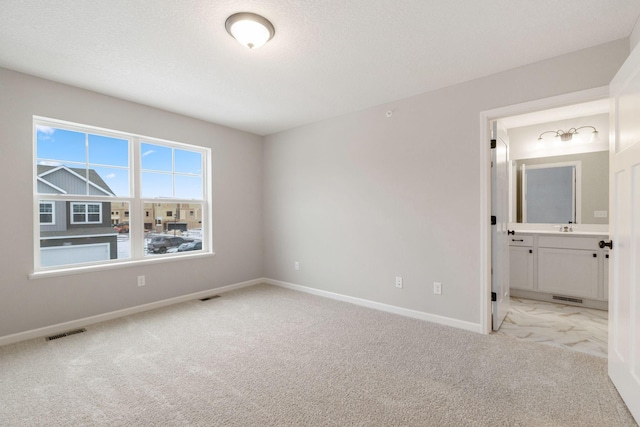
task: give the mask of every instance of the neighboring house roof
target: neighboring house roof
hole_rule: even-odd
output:
[[[52,189],[54,193],[63,194],[78,194],[69,188],[65,188],[64,180],[58,180],[54,183],[50,181],[56,172],[62,171],[82,181],[87,182],[87,170],[88,172],[88,184],[96,191],[105,195],[116,196],[107,184],[94,169],[73,168],[62,165],[55,166],[51,165],[37,165],[37,169],[38,181]]]

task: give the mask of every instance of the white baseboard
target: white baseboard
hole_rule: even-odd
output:
[[[14,343],[26,340],[58,334],[66,331],[83,327],[93,324],[179,303],[202,298],[230,291],[263,283],[350,303],[378,310],[449,326],[482,334],[482,325],[395,306],[331,292],[267,278],[259,278],[252,280],[234,284],[146,304],[71,321],[0,337],[0,346]]]
[[[299,285],[267,278],[263,278],[261,282],[272,285],[333,299],[358,305],[378,310],[392,313],[408,317],[453,327],[478,333],[483,333],[482,325],[478,323],[474,323],[451,318],[427,313],[400,307],[349,296]]]
[[[202,298],[262,283],[265,283],[265,279],[255,279],[249,281],[243,282],[172,298],[137,306],[80,319],[9,335],[0,337],[0,346],[14,343],[30,339],[48,336],[58,334],[73,329],[134,314],[179,303]]]

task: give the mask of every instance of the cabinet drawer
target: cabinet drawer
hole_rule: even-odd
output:
[[[539,236],[538,241],[538,247],[573,249],[592,250],[596,251],[600,249],[598,245],[600,238],[590,237],[549,236]]]
[[[533,246],[533,236],[517,235],[511,235],[508,240],[510,246]]]

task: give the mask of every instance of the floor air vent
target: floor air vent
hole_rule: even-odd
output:
[[[86,332],[86,329],[82,328],[65,332],[51,336],[45,338],[47,339],[45,340],[49,341],[61,338],[68,336]]]
[[[564,301],[582,304],[583,302],[583,300],[578,298],[575,298],[560,296],[553,295],[552,298],[555,300]]]
[[[199,300],[202,301],[207,301],[213,299],[218,298],[221,296],[219,295],[213,295],[215,296],[206,297]]]

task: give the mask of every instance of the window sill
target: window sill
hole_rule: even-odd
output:
[[[160,256],[157,258],[153,258],[136,260],[119,262],[107,264],[72,267],[70,267],[34,272],[28,275],[28,279],[40,279],[52,277],[63,276],[109,270],[142,266],[152,264],[180,261],[181,260],[201,258],[207,258],[215,256],[215,252],[204,252],[206,253],[190,254],[175,256]]]

